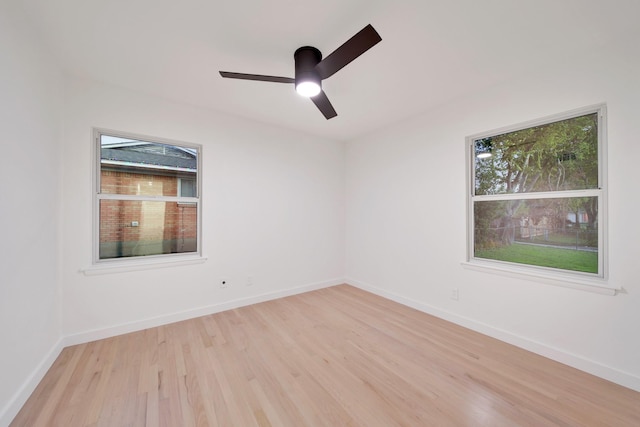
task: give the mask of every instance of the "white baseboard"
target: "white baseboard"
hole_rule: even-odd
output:
[[[66,336],[63,341],[64,347],[74,345],[80,344],[128,333],[190,319],[250,305],[320,289],[344,283],[344,278],[341,278],[313,283],[301,286],[228,301],[221,303],[183,311],[114,326],[102,329],[97,329]]]
[[[0,427],[8,426],[35,389],[64,347],[79,344],[162,325],[258,303],[346,283],[377,295],[457,324],[567,365],[640,392],[640,378],[632,375],[567,352],[470,319],[372,286],[354,279],[346,279],[340,278],[234,300],[199,308],[129,323],[103,329],[89,331],[63,337],[55,344],[9,402],[0,411]]]
[[[0,427],[10,426],[9,425],[18,413],[24,404],[31,395],[49,369],[60,354],[64,347],[62,337],[51,349],[34,370],[30,376],[25,380],[23,384],[0,412]]]
[[[512,333],[436,307],[390,292],[381,289],[351,278],[346,278],[345,282],[350,285],[437,317],[516,346],[599,377],[640,392],[640,378],[633,375],[565,351]]]

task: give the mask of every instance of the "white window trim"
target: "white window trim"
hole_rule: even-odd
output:
[[[608,184],[607,179],[607,128],[606,105],[602,103],[546,117],[469,136],[466,139],[467,227],[467,247],[466,260],[460,264],[464,267],[473,270],[519,278],[531,279],[544,283],[615,296],[623,289],[609,284],[608,257],[608,218],[607,195]],[[474,200],[491,200],[493,196],[475,196],[475,159],[474,140],[502,134],[588,114],[599,113],[598,138],[599,173],[598,178],[600,188],[559,193],[516,193],[507,195],[506,198],[523,199],[544,197],[550,198],[582,195],[589,196],[598,195],[599,206],[598,237],[599,241],[598,274],[593,274],[498,261],[474,257]]]
[[[111,262],[103,262],[89,266],[79,270],[86,276],[107,274],[128,272],[170,267],[184,266],[204,263],[208,258],[204,256],[191,254],[166,254],[172,256],[168,259],[166,255],[158,256],[147,256],[143,257],[127,258],[125,262],[120,259],[107,260]]]
[[[94,128],[92,134],[92,169],[93,181],[92,192],[93,204],[92,261],[90,266],[79,270],[86,275],[91,275],[124,272],[203,263],[208,259],[202,255],[202,197],[201,184],[202,162],[202,146],[173,140],[101,128]],[[197,233],[196,252],[153,255],[134,257],[103,259],[99,259],[99,233],[100,229],[99,206],[99,201],[109,199],[132,200],[171,201],[193,203],[197,204]],[[192,198],[124,195],[100,194],[100,174],[101,170],[100,147],[100,135],[106,135],[182,147],[195,150],[197,154],[197,176],[196,180],[197,196]]]

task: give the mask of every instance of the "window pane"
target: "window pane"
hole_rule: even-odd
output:
[[[571,198],[522,199],[474,202],[474,257],[576,271],[598,273],[598,197],[577,197]]]
[[[598,188],[598,113],[585,115],[503,134],[474,140],[475,160],[475,195],[534,192],[560,191]]]
[[[196,183],[197,175],[197,151],[190,148],[114,137],[101,135],[100,180],[100,194],[117,194],[155,196],[178,196],[178,178],[192,179]]]
[[[173,202],[108,200],[100,200],[100,233],[99,258],[103,259],[176,253],[197,252],[197,204],[180,204]]]
[[[197,188],[195,179],[181,178],[179,181],[179,197],[197,197],[197,193],[196,188]]]

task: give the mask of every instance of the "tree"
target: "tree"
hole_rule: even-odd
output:
[[[483,155],[475,161],[475,195],[481,195],[566,191],[598,188],[598,121],[597,112],[577,117],[475,140],[475,153]],[[504,244],[513,243],[515,230],[521,218],[515,215],[529,214],[533,203],[516,197],[499,204],[478,204],[474,206],[476,228],[492,224],[501,231],[500,241]],[[557,227],[563,228],[568,212],[582,209],[587,215],[590,229],[597,227],[597,198],[591,197],[574,198],[571,202],[541,197],[536,203],[538,213],[544,211],[550,223]],[[476,230],[476,243],[485,244],[488,239],[495,239]]]

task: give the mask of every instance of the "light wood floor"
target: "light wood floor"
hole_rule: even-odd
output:
[[[11,426],[172,426],[215,426],[234,427],[257,426],[584,426],[640,426],[640,393],[617,385],[360,290],[343,285],[81,345],[65,348]]]

